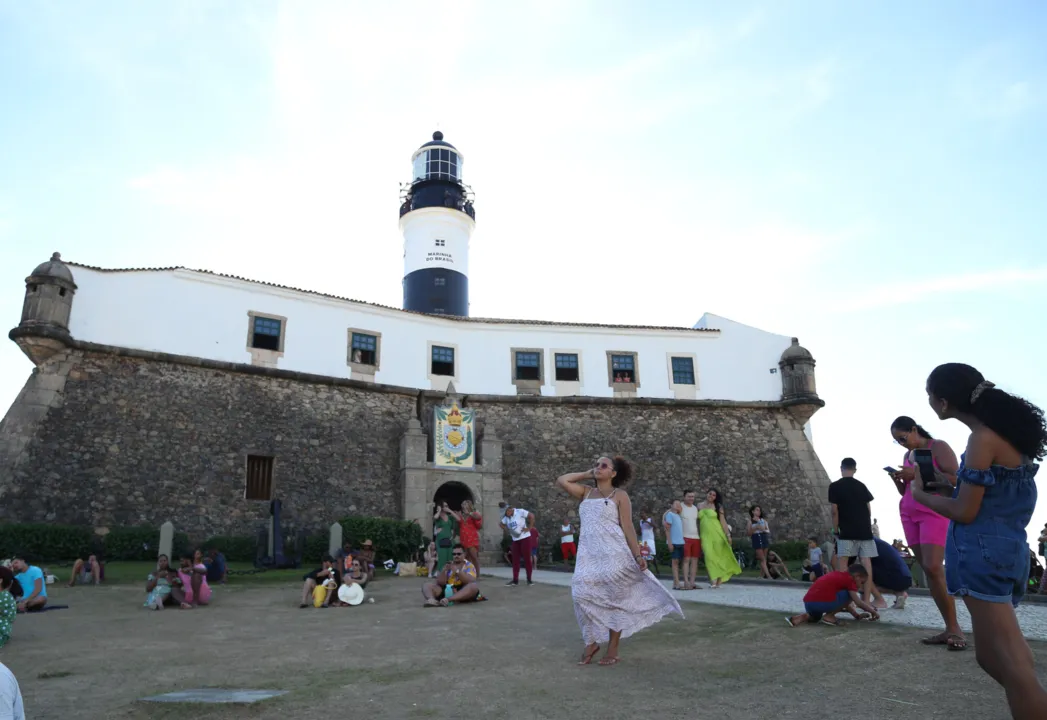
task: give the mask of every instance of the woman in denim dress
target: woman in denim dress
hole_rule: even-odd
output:
[[[998,389],[971,366],[952,362],[938,367],[929,375],[926,387],[930,406],[941,419],[958,419],[972,430],[957,473],[957,484],[950,499],[926,490],[918,472],[912,482],[913,499],[950,520],[945,552],[946,582],[950,594],[962,597],[972,617],[977,663],[1005,689],[1013,718],[1047,718],[1047,693],[1037,680],[1032,653],[1021,631],[1014,610],[1026,591],[1029,573],[1029,553],[1026,530],[1038,497],[1034,478],[1039,467],[1035,462],[1047,455],[1047,428],[1042,410],[1023,399]]]

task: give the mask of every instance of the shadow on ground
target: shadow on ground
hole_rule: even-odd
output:
[[[865,624],[836,629],[818,625],[791,630],[779,614],[687,603],[685,620],[669,619],[623,643],[623,662],[615,667],[576,667],[580,641],[568,589],[543,586],[507,588],[488,580],[489,603],[443,609],[422,609],[419,579],[383,579],[372,587],[376,603],[352,608],[298,610],[298,588],[287,586],[216,590],[215,604],[205,609],[148,611],[139,607],[144,595],[128,587],[56,589],[54,602],[69,603],[71,609],[17,618],[14,638],[0,657],[19,678],[29,717],[170,718],[186,716],[187,706],[141,703],[138,699],[170,691],[206,687],[286,689],[289,695],[249,706],[192,705],[188,715],[215,719],[350,716],[379,720],[422,718],[557,718],[615,720],[643,716],[737,718],[821,718],[845,716],[850,720],[869,720],[893,717],[1007,719],[1004,695],[977,667],[973,651],[952,653],[918,644],[923,632],[895,626]],[[1047,647],[1037,642],[1033,647],[1041,666],[1047,658]]]

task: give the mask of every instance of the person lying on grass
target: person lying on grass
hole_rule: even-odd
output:
[[[868,573],[862,565],[857,563],[849,566],[846,572],[840,571],[827,573],[815,581],[804,597],[805,613],[786,618],[790,625],[795,627],[803,623],[821,623],[833,626],[841,624],[834,615],[844,609],[858,620],[879,620],[879,614],[875,608],[860,598],[858,588],[868,580]],[[866,611],[859,614],[856,605]]]

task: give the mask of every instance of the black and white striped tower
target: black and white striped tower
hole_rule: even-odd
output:
[[[468,317],[469,313],[468,286],[468,258],[470,237],[475,227],[475,216],[470,189],[462,183],[462,156],[454,146],[444,141],[442,132],[436,131],[431,142],[424,143],[412,156],[413,176],[410,185],[404,187],[400,212],[400,227],[404,241],[403,309],[424,313]]]

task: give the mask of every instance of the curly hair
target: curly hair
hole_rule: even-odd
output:
[[[1047,428],[1043,410],[1024,399],[1001,390],[986,382],[982,374],[971,366],[959,363],[948,363],[936,367],[929,375],[926,386],[928,392],[935,397],[946,401],[955,411],[972,415],[1008,442],[1021,453],[1036,460],[1042,460],[1047,454]]]
[[[623,487],[629,483],[633,476],[633,466],[624,456],[616,455],[611,459],[615,475],[612,480],[612,486],[617,488]]]
[[[761,518],[763,517],[762,508],[759,504],[755,504],[749,507],[749,515],[751,520],[755,519],[754,516],[754,512],[758,507],[761,511]]]
[[[900,416],[893,421],[891,426],[891,430],[908,431],[915,429],[918,434],[923,438],[928,440],[932,440],[933,436],[921,426],[912,418],[908,416]]]

